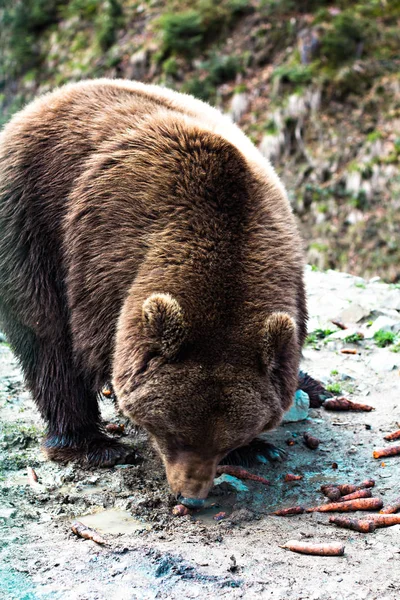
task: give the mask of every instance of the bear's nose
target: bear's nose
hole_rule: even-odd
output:
[[[202,508],[203,507],[205,503],[205,499],[197,498],[188,498],[181,495],[178,496],[178,501],[179,503],[184,505],[189,508],[198,509]]]

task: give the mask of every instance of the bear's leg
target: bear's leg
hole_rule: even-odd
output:
[[[75,460],[89,466],[110,466],[134,461],[135,455],[134,450],[107,436],[102,430],[97,394],[87,377],[79,372],[73,361],[70,339],[68,333],[55,339],[40,338],[29,328],[22,324],[7,311],[7,317],[4,321],[3,328],[11,347],[21,363],[27,386],[30,390],[41,414],[47,425],[47,434],[43,443],[43,448],[49,459],[64,462]],[[4,317],[5,309],[4,305],[0,307]]]

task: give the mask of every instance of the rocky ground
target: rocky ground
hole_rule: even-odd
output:
[[[172,517],[173,498],[169,495],[162,467],[146,443],[145,435],[127,430],[126,440],[137,446],[142,460],[136,465],[86,471],[74,466],[58,466],[45,461],[38,446],[43,426],[23,385],[20,371],[6,343],[0,345],[1,466],[0,547],[0,598],[17,599],[125,600],[163,598],[261,598],[289,600],[374,600],[398,600],[400,587],[400,525],[366,534],[335,528],[326,514],[314,513],[284,518],[270,516],[273,510],[299,504],[309,506],[325,502],[318,488],[326,482],[359,482],[371,476],[377,482],[373,493],[387,503],[400,495],[400,456],[377,461],[371,456],[374,448],[389,445],[382,436],[400,427],[400,357],[397,333],[400,328],[400,289],[374,280],[368,282],[342,273],[306,271],[310,313],[309,341],[304,351],[303,369],[323,381],[332,391],[375,407],[372,413],[337,413],[311,408],[307,420],[285,423],[267,438],[288,453],[283,462],[259,465],[252,470],[270,479],[271,486],[246,481],[248,491],[237,493],[222,486],[213,489],[209,507],[194,516]],[[279,547],[292,538],[309,541],[342,541],[345,545],[344,557],[313,557],[292,553]],[[76,537],[69,528],[75,517],[96,529],[108,542],[103,546]],[[306,430],[322,440],[318,450],[307,449],[301,437]],[[105,421],[122,422],[110,402],[103,403]],[[33,488],[27,483],[26,466],[35,468],[40,484]],[[303,475],[303,480],[285,484],[283,477],[289,472]],[[388,332],[386,343],[373,338],[376,330]],[[341,332],[330,320],[343,321],[349,328]],[[228,517],[216,523],[212,515],[224,510]],[[342,348],[354,349],[357,354],[342,354]],[[290,437],[296,442],[291,447],[285,444]],[[389,344],[381,349],[376,342]]]

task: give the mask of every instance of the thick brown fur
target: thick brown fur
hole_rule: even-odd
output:
[[[273,170],[244,135],[216,110],[188,96],[133,82],[100,80],[69,85],[41,98],[13,118],[0,136],[0,309],[2,325],[22,365],[27,382],[48,425],[47,448],[51,458],[65,459],[85,455],[89,462],[109,464],[120,459],[125,451],[102,433],[96,394],[111,377],[120,406],[133,421],[147,428],[164,461],[172,491],[201,498],[207,494],[218,462],[232,449],[244,445],[262,431],[277,426],[296,389],[300,352],[307,328],[301,244],[283,187]]]

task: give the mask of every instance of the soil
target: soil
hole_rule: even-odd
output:
[[[102,469],[84,470],[74,465],[61,466],[46,461],[39,448],[44,427],[28,394],[24,389],[21,372],[6,343],[0,344],[1,469],[0,542],[0,598],[24,600],[44,599],[105,600],[210,598],[261,598],[289,600],[388,600],[400,598],[400,525],[365,534],[342,529],[329,524],[329,514],[314,513],[283,517],[271,516],[272,511],[300,504],[311,506],[325,502],[319,487],[327,483],[357,483],[371,477],[377,482],[372,492],[387,504],[400,495],[400,456],[374,461],[372,450],[389,444],[382,437],[400,426],[400,354],[377,346],[369,339],[353,343],[329,336],[305,348],[302,368],[313,376],[340,387],[342,393],[353,400],[373,406],[377,410],[367,413],[337,413],[311,408],[307,420],[284,424],[266,438],[288,453],[283,461],[258,465],[251,470],[271,481],[270,487],[246,480],[249,491],[238,494],[215,487],[205,509],[193,516],[173,517],[170,512],[175,502],[169,493],[162,465],[148,444],[144,433],[135,431],[115,410],[110,399],[101,403],[105,422],[126,423],[124,440],[138,448],[139,464]],[[377,282],[367,282],[344,274],[307,272],[312,329],[323,328],[343,311],[362,303],[366,313],[356,326],[367,331],[367,320],[388,313],[387,304],[396,288]],[[279,547],[290,539],[318,542],[343,542],[346,548],[343,558],[299,555]],[[107,540],[104,546],[74,536],[69,526],[77,519],[97,530]],[[308,449],[302,439],[306,430],[322,441],[316,450]],[[30,486],[26,475],[26,465],[35,468],[39,485]],[[283,482],[288,472],[304,475],[301,481]],[[356,348],[356,355],[341,354],[342,346]],[[224,510],[228,516],[217,523],[212,516]],[[290,437],[296,442],[291,447],[285,443]],[[391,308],[392,318],[399,311]]]

